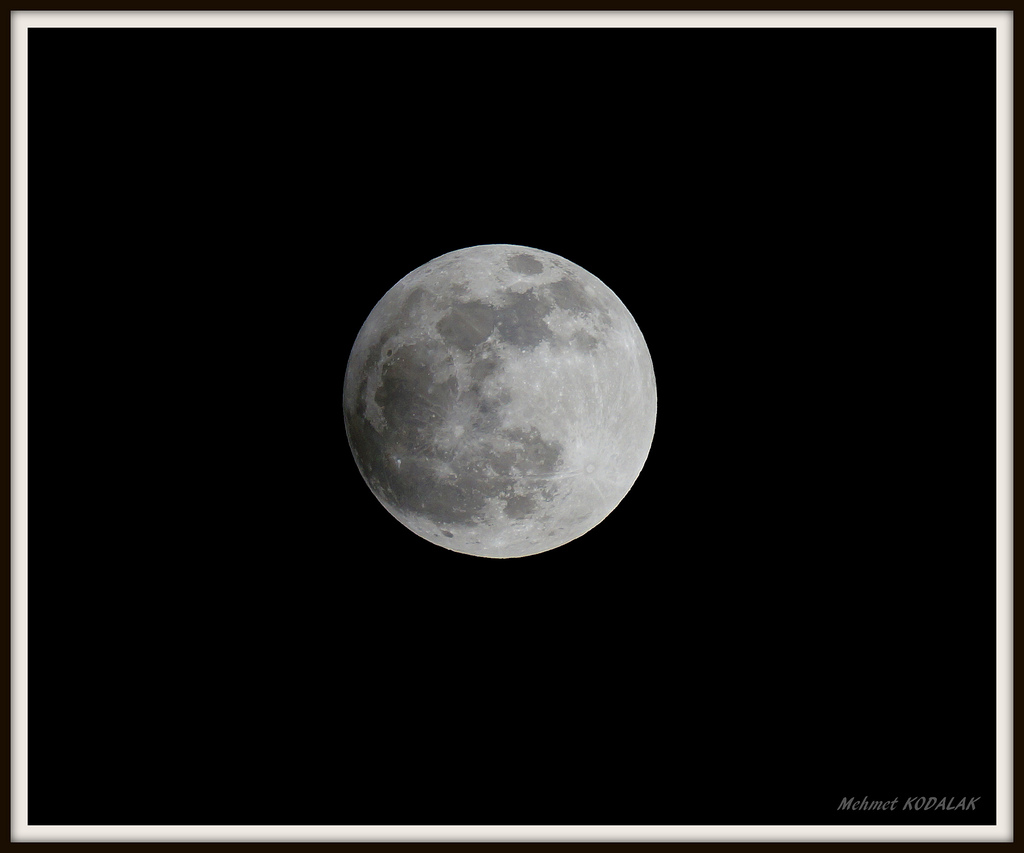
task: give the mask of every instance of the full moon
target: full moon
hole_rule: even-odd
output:
[[[457,552],[492,558],[522,557],[547,551],[578,538],[604,520],[632,488],[647,458],[655,431],[657,396],[652,359],[638,324],[618,297],[597,277],[563,257],[538,249],[503,244],[474,246],[444,254],[409,273],[383,295],[358,332],[345,372],[343,399],[346,434],[357,465],[372,493],[396,519],[423,539]]]

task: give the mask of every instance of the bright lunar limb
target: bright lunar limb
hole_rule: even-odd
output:
[[[519,245],[479,245],[444,254],[408,274],[385,294],[361,327],[348,361],[343,390],[346,432],[356,463],[371,491],[391,514],[417,535],[453,551],[494,558],[528,556],[560,546],[591,530],[615,508],[635,482],[647,458],[654,436],[657,402],[654,371],[648,347],[633,317],[614,293],[595,276],[559,255]]]

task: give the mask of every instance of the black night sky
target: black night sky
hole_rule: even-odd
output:
[[[981,797],[976,813],[896,812],[892,823],[993,822],[995,778],[991,429],[995,138],[994,33],[983,30],[36,30],[30,34],[31,822],[59,824],[829,824],[853,820],[835,809],[842,798]],[[658,377],[659,421],[649,460],[633,490],[605,522],[577,541],[533,558],[497,562],[450,553],[419,539],[392,520],[363,484],[346,444],[340,401],[344,367],[357,330],[381,294],[415,267],[454,248],[497,242],[537,247],[569,258],[611,285],[643,329]]]

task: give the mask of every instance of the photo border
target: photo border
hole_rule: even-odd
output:
[[[1012,138],[1013,100],[1012,11],[923,11],[590,11],[426,11],[393,9],[389,11],[12,11],[10,16],[11,84],[11,373],[11,686],[11,841],[209,841],[213,842],[346,841],[561,841],[591,842],[626,841],[1007,841],[1012,839],[1012,551],[1013,505],[1012,500],[1013,308],[1012,289],[1013,203]],[[997,823],[990,826],[319,826],[44,826],[28,824],[27,755],[28,408],[27,149],[27,35],[29,27],[76,27],[635,27],[995,27],[997,50],[996,418],[997,666],[996,721]]]

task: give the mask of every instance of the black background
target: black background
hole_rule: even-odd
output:
[[[30,821],[38,824],[774,824],[994,822],[995,695],[991,461],[995,174],[994,32],[975,30],[37,30],[30,33]],[[536,557],[497,562],[451,553],[417,538],[388,516],[361,481],[345,441],[341,410],[343,367],[360,324],[383,293],[409,271],[448,250],[502,241],[563,254],[604,280],[632,311],[651,349],[660,392],[657,434],[643,474],[612,516],[581,539]],[[981,797],[975,812],[838,813],[843,797]]]

